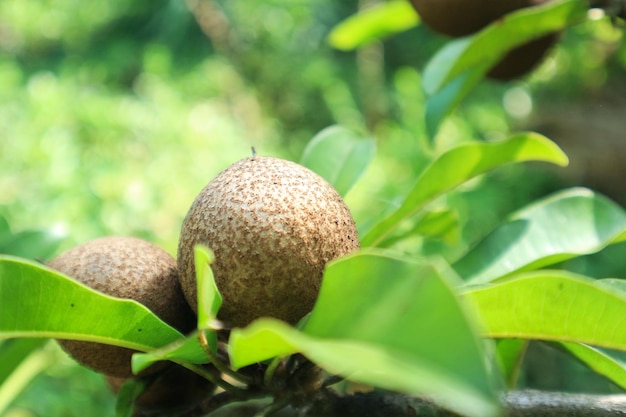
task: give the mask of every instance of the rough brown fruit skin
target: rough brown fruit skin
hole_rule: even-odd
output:
[[[104,237],[82,244],[63,253],[49,263],[50,267],[72,277],[90,287],[112,296],[131,299],[142,303],[167,323],[184,332],[192,329],[195,324],[195,319],[185,300],[179,285],[176,262],[173,257],[159,247],[140,239],[129,237]],[[67,340],[58,340],[60,346],[80,363],[104,374],[120,377],[132,377],[130,365],[131,356],[135,351],[119,347],[91,342]]]
[[[418,13],[423,23],[437,32],[454,37],[459,37],[471,34],[481,29],[497,19],[508,13],[521,8],[541,4],[547,0],[411,0],[412,4]]]
[[[311,310],[318,294],[325,265],[330,261],[359,248],[357,232],[353,218],[341,197],[323,178],[298,164],[277,158],[254,156],[237,162],[222,172],[203,189],[193,203],[183,222],[178,251],[178,264],[183,291],[193,309],[197,310],[195,270],[193,259],[193,249],[196,244],[205,244],[214,251],[216,258],[213,269],[216,282],[224,300],[218,317],[233,327],[241,327],[262,316],[270,316],[294,324]]]

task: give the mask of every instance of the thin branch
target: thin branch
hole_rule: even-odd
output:
[[[309,406],[305,415],[319,417],[459,417],[459,415],[444,409],[431,402],[401,394],[377,391],[348,395],[329,390],[322,390]],[[567,393],[558,393],[527,390],[510,392],[503,395],[503,416],[511,417],[626,417],[626,395],[598,395]],[[268,406],[267,403],[252,403],[233,404],[226,410],[216,411],[211,417],[251,416]],[[279,417],[297,417],[301,415],[300,410],[288,406],[279,412]]]
[[[270,362],[269,366],[265,370],[263,382],[265,387],[270,387],[276,371],[278,367],[282,362],[283,359],[280,357],[276,357]]]

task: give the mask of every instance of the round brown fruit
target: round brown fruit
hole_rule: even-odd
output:
[[[133,237],[104,237],[82,244],[63,253],[49,263],[50,267],[69,276],[98,291],[116,297],[132,299],[146,306],[164,321],[183,332],[191,330],[195,325],[196,320],[185,300],[180,287],[175,259],[162,249],[148,242]],[[130,364],[132,355],[136,351],[116,346],[97,343],[71,340],[58,340],[60,346],[75,359],[82,364],[104,374],[119,377],[132,377]]]
[[[206,379],[183,367],[173,364],[169,364],[166,368],[160,371],[159,373],[146,389],[140,394],[135,403],[136,409],[141,416],[141,412],[148,413],[156,411],[163,411],[184,406],[188,407],[210,396],[215,391],[215,385]],[[125,378],[106,376],[106,382],[114,393],[117,394],[122,386],[128,379]]]
[[[254,156],[236,162],[207,184],[194,201],[183,222],[178,251],[178,263],[183,291],[193,309],[197,309],[195,273],[193,251],[196,244],[204,244],[214,251],[216,258],[213,268],[215,279],[224,301],[218,317],[230,326],[241,327],[262,316],[270,316],[294,324],[311,310],[318,294],[325,265],[331,260],[359,249],[359,242],[354,221],[345,203],[333,187],[317,174],[298,164],[277,158]]]
[[[435,31],[449,36],[456,37],[466,36],[479,30],[508,13],[521,8],[537,5],[547,0],[411,0],[412,4],[418,13],[423,23]]]
[[[560,37],[560,33],[551,33],[511,50],[493,67],[487,72],[487,77],[496,80],[504,81],[518,78],[524,75],[533,69],[540,63],[547,53],[556,43]]]

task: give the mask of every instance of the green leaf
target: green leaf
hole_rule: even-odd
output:
[[[135,404],[137,400],[145,390],[148,384],[147,380],[139,378],[131,378],[122,384],[118,393],[117,396],[115,408],[116,417],[132,417],[135,411]]]
[[[435,137],[441,123],[445,118],[483,78],[486,73],[510,50],[548,33],[561,30],[568,26],[582,22],[587,16],[588,3],[584,0],[549,1],[540,6],[522,8],[494,22],[483,30],[472,36],[461,38],[450,42],[444,47],[429,61],[424,70],[423,85],[428,96],[426,104],[425,118],[427,135],[432,139]]]
[[[47,342],[45,339],[28,339],[16,339],[0,341],[0,387],[3,384],[19,365],[24,360],[32,353],[43,346],[43,344]]]
[[[559,192],[532,205],[511,216],[510,220],[497,228],[475,247],[452,266],[464,280],[473,284],[482,283],[505,277],[517,271],[536,269],[581,255],[597,252],[609,244],[624,240],[626,236],[626,213],[622,208],[605,197],[594,193],[586,189],[577,188]]]
[[[612,278],[607,278],[605,279],[599,279],[596,281],[596,285],[603,287],[610,291],[619,292],[626,295],[626,280],[622,279]]]
[[[179,339],[169,344],[146,353],[135,353],[132,357],[132,369],[134,374],[137,374],[154,363],[160,361],[170,361],[179,363],[204,364],[211,362],[201,347],[198,337],[198,332],[195,331],[183,339]],[[215,352],[217,344],[216,332],[210,333],[212,338],[209,342],[211,347]]]
[[[10,255],[31,259],[41,258],[46,259],[54,254],[64,237],[49,231],[41,230],[31,230],[20,232],[4,238],[0,242],[0,253]]]
[[[344,51],[352,50],[371,42],[381,39],[393,34],[407,30],[417,25],[419,21],[419,17],[408,1],[402,0],[394,0],[381,3],[348,18],[336,26],[329,35],[328,40],[331,46]]]
[[[375,142],[373,138],[359,136],[355,132],[339,126],[331,126],[318,133],[309,143],[305,149],[300,163],[318,174],[328,181],[341,195],[345,196],[367,168],[375,153]]]
[[[562,342],[557,345],[572,355],[595,372],[604,376],[620,387],[626,389],[626,361],[622,352],[621,359],[615,353],[607,351],[603,349],[577,343]]]
[[[8,221],[2,216],[0,216],[0,254],[12,255],[32,259],[46,259],[52,256],[56,251],[64,236],[45,230],[28,230],[12,234]]]
[[[568,26],[583,22],[587,17],[587,12],[589,5],[586,0],[557,0],[544,3],[539,6],[522,8],[511,13],[502,18],[495,21],[475,35],[458,39],[449,43],[436,54],[427,65],[424,71],[423,85],[429,95],[434,94],[459,75],[478,66],[485,72],[510,50],[515,47],[552,32],[560,31]]]
[[[448,191],[472,178],[505,164],[526,161],[542,161],[549,162],[559,165],[567,165],[568,161],[567,157],[558,146],[545,137],[536,133],[521,133],[513,136],[504,141],[491,143],[471,142],[462,144],[446,152],[433,161],[422,173],[401,206],[394,212],[373,227],[361,240],[362,247],[373,246],[377,245],[388,235],[405,219],[413,215],[421,209],[428,203]]]
[[[4,239],[9,237],[11,234],[10,226],[7,220],[4,216],[0,215],[0,242],[3,242]],[[0,243],[0,247],[2,247],[2,243]]]
[[[395,243],[402,240],[415,235],[427,238],[441,240],[448,244],[455,244],[460,238],[460,222],[458,212],[448,209],[439,209],[427,212],[420,218],[411,224],[407,230],[392,234],[379,244],[380,247],[389,247]]]
[[[562,342],[552,344],[556,347],[567,352],[584,364],[597,373],[606,377],[619,386],[626,389],[626,353],[622,351],[620,352],[595,347],[583,344],[566,342]],[[620,279],[601,279],[594,282],[597,287],[605,289],[609,292],[620,294],[622,297],[626,297],[626,280]]]
[[[448,209],[440,209],[427,212],[417,223],[414,229],[414,233],[428,238],[441,240],[449,244],[455,244],[460,238],[460,221],[458,212]]]
[[[0,339],[23,337],[71,339],[90,341],[120,346],[141,351],[147,351],[182,338],[181,334],[160,319],[144,306],[134,301],[115,298],[102,294],[42,265],[24,259],[7,256],[0,256]]]
[[[521,339],[500,339],[496,341],[496,350],[499,364],[506,383],[507,389],[515,389],[520,370],[528,345],[528,341]]]
[[[582,343],[611,349],[626,350],[626,321],[623,316],[626,309],[626,295],[620,292],[615,292],[586,277],[563,271],[554,271],[546,270],[520,274],[498,284],[489,284],[465,291],[464,295],[473,305],[484,327],[483,336],[494,338],[517,338],[549,341]]]
[[[222,303],[222,297],[216,284],[212,270],[210,266],[215,260],[215,256],[209,248],[201,245],[196,245],[194,249],[194,256],[198,298],[197,302],[198,306],[198,329],[212,329],[217,321],[217,315]]]
[[[318,300],[302,332],[276,320],[264,318],[254,322],[246,329],[233,329],[229,346],[232,364],[237,368],[275,357],[300,352],[329,372],[359,382],[387,389],[421,395],[431,395],[444,405],[470,416],[488,416],[497,414],[497,401],[494,391],[494,380],[488,369],[485,351],[455,294],[452,285],[439,269],[430,264],[386,255],[379,252],[356,253],[331,263],[327,268]]]
[[[440,125],[449,114],[478,83],[482,80],[485,73],[491,66],[489,61],[476,67],[461,73],[452,79],[444,86],[428,97],[426,101],[425,116],[426,132],[431,141],[435,138]]]

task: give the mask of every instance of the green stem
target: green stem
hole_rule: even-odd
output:
[[[227,375],[237,381],[248,386],[254,382],[253,379],[245,375],[243,375],[235,371],[226,365],[218,358],[209,345],[206,335],[207,330],[201,329],[198,333],[199,342],[204,352],[207,356],[212,364],[223,374]]]
[[[272,361],[267,368],[264,375],[264,385],[265,387],[269,387],[274,376],[276,370],[280,364],[282,360],[281,358],[277,357],[272,360]]]
[[[187,363],[178,363],[182,366],[199,375],[203,377],[217,386],[228,392],[230,392],[239,397],[245,397],[248,395],[248,391],[245,389],[231,384],[219,377],[215,375],[206,369],[201,366]]]

